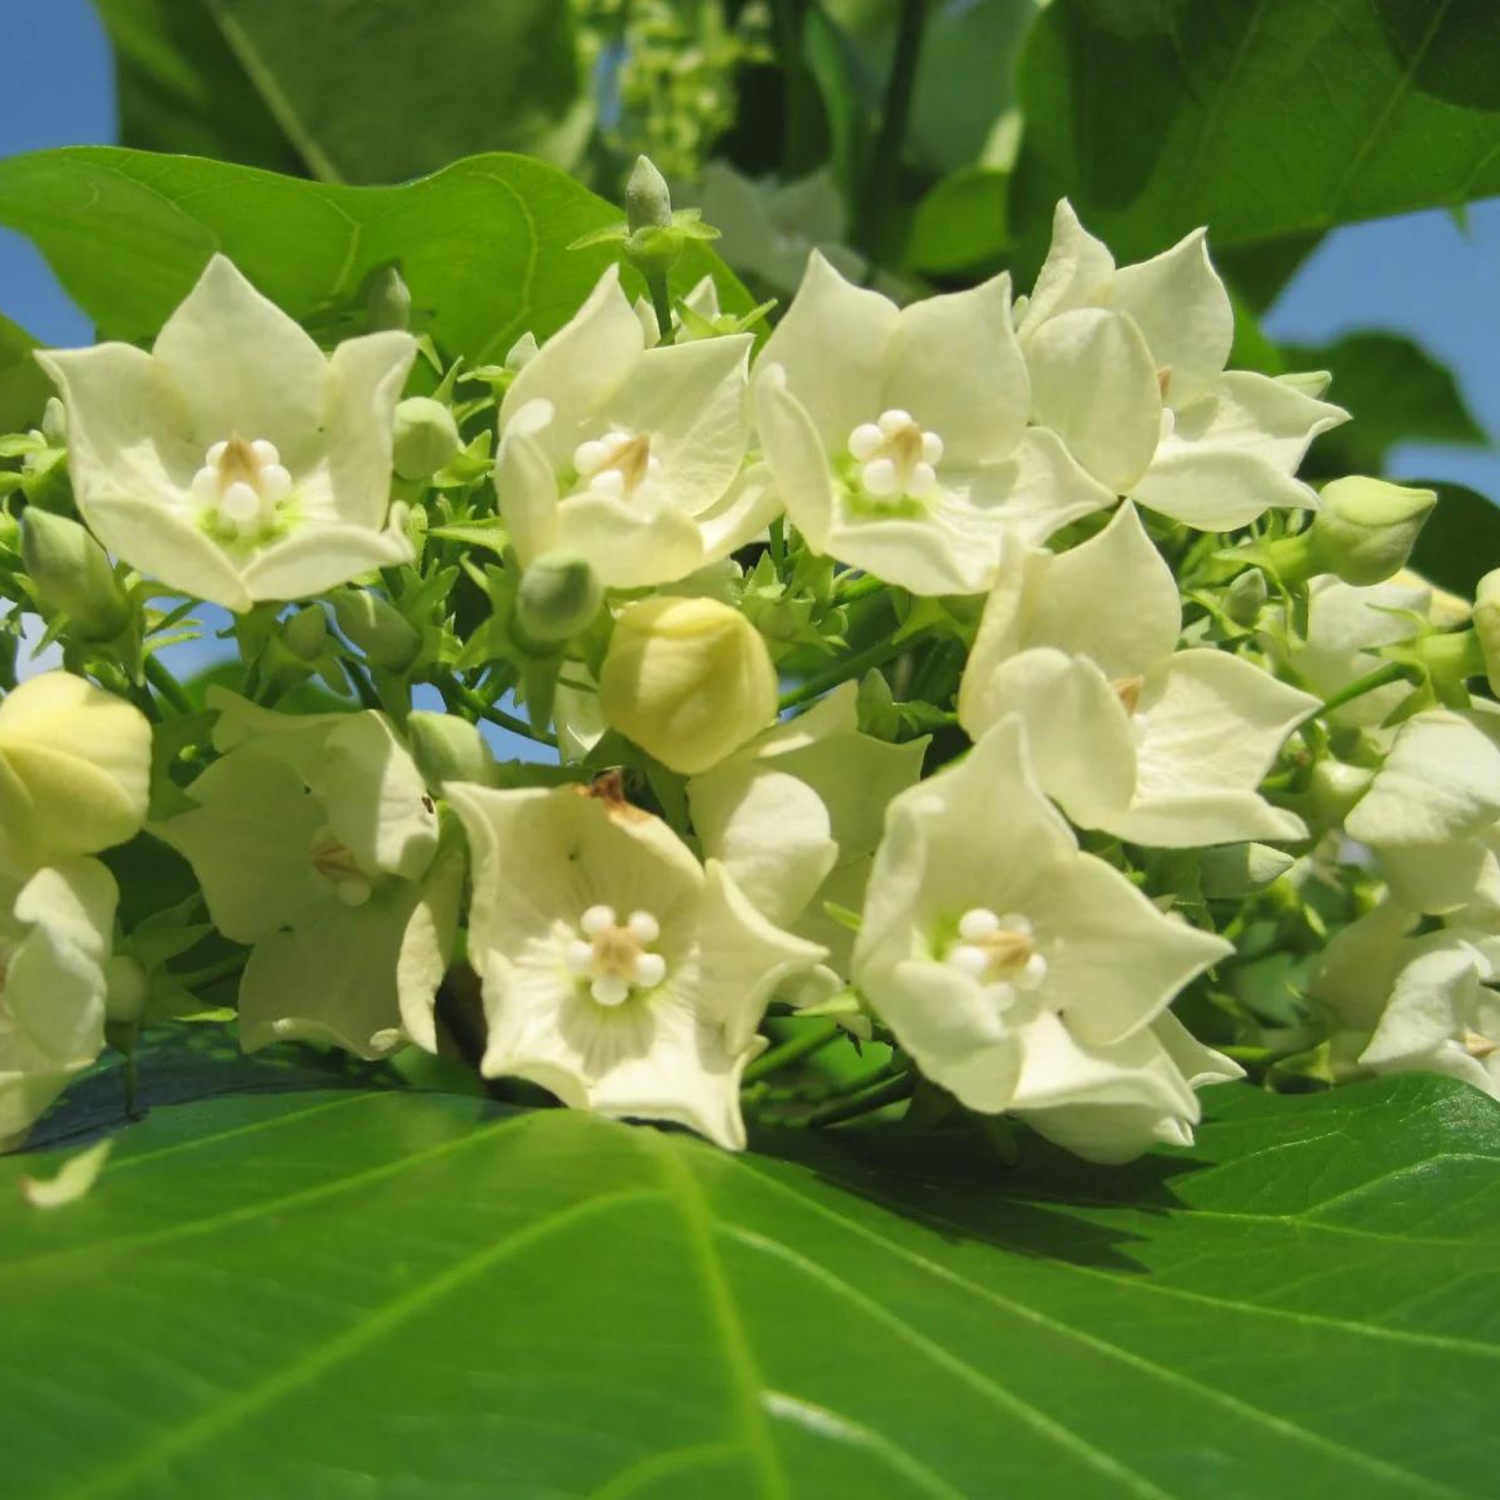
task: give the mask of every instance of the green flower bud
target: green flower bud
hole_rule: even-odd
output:
[[[402,478],[411,481],[427,479],[447,465],[459,452],[462,444],[455,420],[449,408],[440,402],[427,397],[410,397],[401,401],[396,408],[393,455],[395,472]]]
[[[1332,573],[1347,584],[1367,587],[1386,580],[1405,566],[1418,533],[1437,500],[1435,491],[1402,487],[1374,478],[1353,476],[1335,481],[1324,487],[1309,533],[1312,555],[1320,570]]]
[[[1268,591],[1265,577],[1260,569],[1252,567],[1239,574],[1225,592],[1222,603],[1225,614],[1236,624],[1248,628],[1256,623],[1267,601]]]
[[[517,622],[524,635],[537,642],[554,643],[567,640],[588,626],[596,616],[602,602],[603,590],[597,575],[586,560],[574,554],[558,551],[539,556],[524,572],[519,586],[516,603]]]
[[[105,965],[106,993],[106,1017],[110,1025],[132,1027],[141,1022],[149,995],[150,985],[146,971],[139,961],[126,955],[110,956]]]
[[[1202,853],[1200,865],[1200,887],[1203,895],[1210,899],[1237,899],[1245,897],[1271,884],[1295,865],[1295,857],[1285,851],[1257,843],[1240,843],[1212,847]]]
[[[372,272],[366,283],[367,326],[371,332],[394,330],[403,331],[409,328],[412,304],[410,292],[399,271],[393,266],[384,266]]]
[[[392,672],[404,672],[415,660],[422,647],[422,634],[395,608],[385,599],[367,590],[348,587],[336,590],[331,596],[339,629],[376,665]]]
[[[52,395],[46,402],[41,423],[41,433],[51,448],[65,448],[67,440],[67,418],[66,409],[60,398]]]
[[[284,621],[281,627],[281,641],[294,657],[309,664],[317,662],[327,645],[327,621],[323,610],[315,606],[305,606]]]
[[[624,190],[627,229],[633,233],[641,229],[670,227],[672,223],[672,207],[669,187],[664,177],[647,156],[639,155]]]
[[[410,713],[407,724],[407,736],[413,757],[428,787],[438,792],[446,782],[457,781],[495,785],[495,759],[476,726],[454,715],[419,710]]]
[[[1492,692],[1500,697],[1500,568],[1483,575],[1476,587],[1472,619],[1473,631],[1478,640],[1483,658],[1485,674]]]
[[[778,681],[766,643],[745,617],[727,605],[703,598],[655,597],[630,606],[620,616],[600,673],[600,702],[607,721],[671,769],[690,776],[708,770],[775,721]]]
[[[129,626],[133,613],[129,598],[104,550],[84,526],[68,518],[34,507],[27,507],[22,528],[22,555],[25,567],[43,602],[67,615],[79,637],[87,641],[111,641]]]

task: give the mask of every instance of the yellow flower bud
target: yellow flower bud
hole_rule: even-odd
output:
[[[51,672],[21,684],[0,702],[0,825],[9,855],[37,864],[80,854],[93,853],[131,839],[140,829],[148,809],[152,733],[146,719],[133,705],[67,672]]]
[[[707,771],[774,721],[777,708],[778,680],[765,642],[742,614],[718,601],[701,598],[657,597],[629,606],[620,617],[600,674],[600,700],[607,721],[671,769],[690,775]]]

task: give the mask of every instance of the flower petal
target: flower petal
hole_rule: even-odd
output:
[[[1205,230],[1193,231],[1172,248],[1145,262],[1119,269],[1113,278],[1108,304],[1131,317],[1143,333],[1158,366],[1168,371],[1167,399],[1174,408],[1181,408],[1209,389],[1225,369],[1233,340],[1234,316],[1228,293],[1209,260]]]
[[[1007,459],[1025,428],[1030,407],[1027,368],[1016,339],[1011,314],[1010,276],[1001,274],[970,290],[921,299],[900,311],[889,356],[890,365],[880,406],[911,411],[920,426],[940,433],[947,462],[967,467]],[[847,441],[848,429],[834,437]],[[872,420],[878,413],[870,412],[861,419]]]
[[[625,501],[592,492],[567,498],[559,503],[557,545],[584,557],[607,588],[637,588],[676,582],[694,571],[704,563],[702,534],[689,516],[665,503],[645,512]]]
[[[246,440],[266,439],[278,446],[283,461],[295,474],[308,467],[322,449],[330,365],[320,349],[301,326],[255,288],[226,257],[214,254],[190,294],[173,313],[154,342],[153,357],[183,400],[191,421],[190,435],[201,448],[237,435]]]
[[[1087,233],[1067,199],[1059,200],[1055,210],[1050,248],[1020,322],[1022,342],[1049,319],[1070,309],[1101,304],[1108,294],[1115,268],[1112,255],[1104,244]]]
[[[334,351],[329,364],[329,406],[327,420],[327,470],[334,511],[340,520],[377,529],[385,522],[390,500],[395,410],[417,351],[416,339],[404,332],[386,331],[343,341]]]
[[[310,598],[382,567],[412,562],[412,546],[403,532],[393,528],[378,531],[361,525],[305,521],[288,536],[252,556],[242,571],[243,584],[252,599],[278,601]]]
[[[1074,459],[1114,493],[1125,494],[1144,475],[1157,448],[1161,427],[1162,400],[1155,361],[1132,320],[1105,309],[1083,308],[1050,319],[1028,340],[1026,361],[1031,381],[1033,420],[1059,435]]]
[[[756,420],[766,462],[789,516],[815,553],[826,552],[835,510],[836,484],[823,443],[808,411],[788,387],[785,369],[761,359],[753,389]]]

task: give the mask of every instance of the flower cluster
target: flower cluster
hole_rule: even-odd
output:
[[[1235,312],[1198,233],[1146,263],[1121,267],[1063,203],[1035,290],[1017,299],[1007,276],[899,306],[816,252],[770,336],[721,306],[714,283],[638,302],[612,267],[551,336],[521,338],[500,366],[445,365],[431,343],[387,326],[325,349],[218,255],[147,351],[121,343],[38,355],[60,397],[31,446],[57,452],[50,490],[6,474],[11,629],[40,614],[66,668],[14,685],[0,705],[0,1136],[13,1142],[108,1040],[129,1051],[143,1026],[236,1011],[245,1049],[293,1039],[380,1060],[414,1046],[612,1116],[680,1122],[730,1149],[745,1145],[745,1116],[820,1124],[914,1100],[924,1119],[1009,1116],[1083,1157],[1109,1163],[1192,1138],[1202,1085],[1251,1073],[1269,1087],[1425,1067],[1500,1089],[1500,707],[1500,576],[1460,602],[1402,569],[1434,495],[1355,476],[1315,489],[1296,476],[1309,444],[1348,415],[1322,398],[1326,377],[1228,370]],[[198,605],[226,609],[238,666],[180,684],[161,651],[205,631]],[[166,860],[180,886],[120,919],[113,869]],[[663,211],[642,220],[658,248],[697,222]]]

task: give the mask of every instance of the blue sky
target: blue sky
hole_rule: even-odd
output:
[[[1499,200],[1472,206],[1462,230],[1447,213],[1433,212],[1347,228],[1331,234],[1294,280],[1267,321],[1270,334],[1289,341],[1320,342],[1355,327],[1381,327],[1414,337],[1454,370],[1477,417],[1490,434],[1500,434],[1500,211]],[[114,132],[109,52],[89,0],[0,0],[0,17],[6,37],[6,87],[0,95],[0,155],[67,144],[109,141]],[[89,341],[90,326],[61,293],[40,258],[18,237],[0,229],[0,309],[47,343],[70,344]],[[1495,452],[1412,447],[1395,455],[1395,474],[1459,480],[1500,500],[1500,455]]]

